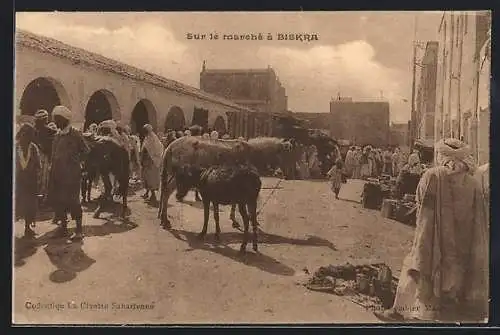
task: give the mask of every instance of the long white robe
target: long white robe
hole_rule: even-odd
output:
[[[488,246],[488,230],[481,189],[475,178],[466,172],[457,172],[443,166],[428,169],[422,177],[417,189],[417,223],[413,245],[403,264],[393,308],[405,317],[430,321],[441,320],[466,321],[481,321],[487,313],[489,263]],[[449,303],[443,304],[450,299],[463,299],[454,305],[459,309],[450,315]],[[418,273],[420,278],[417,283],[409,273],[410,269]]]

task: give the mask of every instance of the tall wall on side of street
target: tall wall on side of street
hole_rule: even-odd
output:
[[[471,148],[479,164],[489,163],[490,77],[491,55],[491,12],[486,11],[468,12],[453,11],[455,12],[445,12],[440,26],[435,28],[440,32],[438,59],[438,71],[436,95],[437,99],[435,118],[435,140],[448,137],[462,138]]]
[[[331,122],[330,127],[332,136],[336,138],[348,140],[358,145],[387,146],[390,142],[390,107],[388,102],[382,101],[358,102],[354,101],[332,100],[330,103]]]

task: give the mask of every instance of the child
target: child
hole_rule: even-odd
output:
[[[330,179],[332,183],[332,190],[335,194],[335,198],[339,200],[338,195],[340,190],[341,184],[342,184],[345,177],[344,175],[345,173],[342,161],[339,158],[330,170],[329,170],[327,174]]]
[[[34,142],[36,136],[34,127],[29,124],[23,124],[20,128],[16,136],[16,181],[15,188],[16,216],[22,217],[25,221],[25,228],[24,237],[31,238],[37,234],[30,228],[35,226],[35,218],[37,213],[38,195],[40,188],[39,178],[41,171],[41,166],[39,149]]]

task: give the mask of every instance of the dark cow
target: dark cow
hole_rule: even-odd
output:
[[[182,199],[192,187],[196,187],[201,194],[204,207],[204,219],[203,228],[198,237],[203,238],[207,232],[210,203],[213,203],[214,218],[216,226],[216,230],[215,237],[216,241],[220,241],[219,209],[219,205],[238,205],[239,211],[243,219],[244,225],[244,238],[239,252],[245,253],[248,241],[249,229],[249,221],[252,221],[253,235],[253,250],[258,251],[257,240],[257,201],[262,185],[257,169],[251,165],[234,164],[229,165],[213,166],[206,169],[202,169],[193,165],[189,166],[184,166],[177,170],[175,174],[177,193],[177,198]]]

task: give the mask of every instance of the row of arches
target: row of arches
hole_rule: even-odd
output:
[[[28,84],[23,92],[20,102],[20,112],[22,116],[32,116],[40,109],[44,109],[48,111],[49,115],[54,107],[61,104],[66,106],[72,108],[70,101],[62,85],[53,78],[40,77],[32,81]],[[155,131],[165,132],[168,130],[183,130],[187,125],[184,112],[181,107],[175,106],[171,107],[167,113],[164,125],[161,129],[157,129],[157,112],[152,102],[147,99],[141,99],[134,107],[131,114],[131,120],[130,125],[132,133],[141,133],[144,125],[148,123],[152,125]],[[119,119],[119,105],[116,98],[113,93],[105,89],[101,89],[93,93],[86,104],[85,111],[84,131],[93,123],[99,124],[102,121],[110,119]],[[195,108],[193,116],[192,124],[201,125],[204,129],[208,128],[208,110]],[[218,116],[215,121],[214,125],[214,129],[223,134],[227,132],[226,124],[223,116]]]

